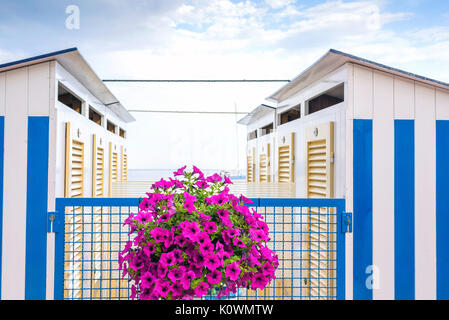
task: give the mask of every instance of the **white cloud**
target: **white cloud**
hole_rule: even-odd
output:
[[[295,2],[295,0],[265,0],[265,3],[271,7],[272,8],[276,9],[283,8],[289,6]]]

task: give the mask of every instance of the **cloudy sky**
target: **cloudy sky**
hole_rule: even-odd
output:
[[[101,78],[192,79],[291,79],[332,48],[432,78],[449,82],[449,2],[445,0],[320,1],[316,0],[144,0],[125,1],[115,0],[65,1],[57,0],[35,1],[3,1],[0,16],[0,63],[76,46]],[[236,169],[244,167],[245,128],[235,124],[236,115],[185,115],[132,113],[138,120],[129,127],[129,168],[174,168],[182,164],[196,164],[204,168]],[[171,110],[250,111],[280,87],[280,83],[250,84],[107,84],[127,109]],[[80,29],[66,28],[66,7],[74,4],[80,9]]]

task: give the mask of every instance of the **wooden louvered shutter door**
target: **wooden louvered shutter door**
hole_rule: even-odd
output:
[[[333,288],[336,275],[334,271],[335,267],[335,246],[333,236],[336,220],[335,222],[334,211],[332,208],[309,208],[307,216],[306,245],[306,295],[311,299],[330,299],[336,295]],[[308,198],[333,198],[333,145],[334,141],[333,134],[334,127],[332,122],[328,122],[320,125],[307,128],[305,134],[307,163],[306,168],[306,189]]]
[[[255,182],[255,148],[249,148],[249,149],[247,152],[247,182]]]
[[[121,148],[121,164],[120,166],[121,170],[121,181],[127,181],[127,154],[124,152],[126,151],[124,147],[122,145]]]
[[[288,133],[290,134],[281,135],[278,139],[278,182],[283,183],[294,183],[294,133]]]
[[[74,279],[64,283],[64,287],[69,290],[64,290],[66,298],[81,298],[82,278],[83,250],[83,212],[81,207],[68,207],[65,216],[65,223],[68,230],[65,241],[65,259],[64,272],[71,273],[63,279]],[[84,143],[76,138],[72,133],[71,129],[70,122],[66,122],[65,170],[65,197],[84,197]]]
[[[111,141],[109,144],[109,192],[109,196],[111,196],[112,192],[112,183],[118,181],[118,176],[119,172],[118,165],[118,156],[117,152],[113,150],[113,145]]]
[[[271,175],[270,168],[270,144],[268,143],[263,143],[259,158],[259,182],[270,182],[270,173]]]
[[[104,148],[100,146],[98,142],[95,133],[93,136],[93,157],[92,166],[93,170],[92,175],[92,197],[104,197]]]

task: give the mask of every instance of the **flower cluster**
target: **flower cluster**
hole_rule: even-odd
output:
[[[185,166],[174,172],[174,178],[162,179],[151,186],[152,191],[139,203],[139,211],[137,215],[132,214],[124,221],[134,236],[133,240],[127,241],[124,249],[119,255],[119,263],[123,278],[127,275],[132,282],[131,291],[131,298],[148,299],[192,299],[217,291],[217,297],[227,296],[231,292],[235,293],[238,288],[264,289],[275,277],[275,271],[279,264],[277,254],[268,248],[266,243],[269,239],[268,228],[261,215],[246,206],[251,200],[243,196],[237,197],[230,193],[227,185],[232,184],[229,178],[214,174],[207,177],[194,165],[192,172],[187,172]]]

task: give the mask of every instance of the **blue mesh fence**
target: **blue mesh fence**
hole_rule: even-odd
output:
[[[301,300],[344,299],[344,234],[341,226],[345,200],[339,199],[252,199],[257,210],[261,214],[268,225],[271,239],[268,243],[269,247],[277,252],[279,259],[279,266],[276,272],[276,279],[262,291],[242,288],[221,299],[244,300],[280,299]],[[123,222],[131,212],[137,213],[139,200],[134,198],[59,198],[57,202],[57,213],[60,217],[59,224],[53,228],[56,232],[55,299],[91,300],[116,299],[130,299],[130,284],[126,279],[122,279],[118,264],[118,254],[129,239],[127,227],[123,227]],[[216,299],[215,294],[211,293],[202,299]]]

